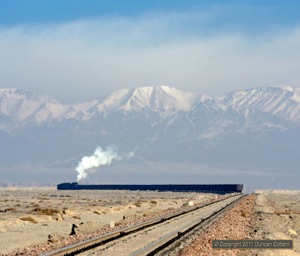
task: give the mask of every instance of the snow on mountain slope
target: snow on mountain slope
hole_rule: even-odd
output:
[[[290,86],[283,87],[271,87],[257,88],[245,90],[235,91],[229,94],[221,100],[222,103],[226,109],[233,109],[237,111],[253,111],[257,110],[263,112],[282,118],[295,123],[300,121],[300,88],[294,88]]]
[[[80,121],[84,121],[84,122],[89,120],[94,116],[96,112],[98,112],[99,105],[101,104],[101,100],[97,99],[95,99],[90,101],[72,105],[71,104],[67,112],[65,113],[64,118],[67,119],[74,119]]]
[[[15,89],[0,89],[0,111],[3,116],[9,117],[12,121],[19,122],[26,122],[33,121],[37,123],[42,123],[42,122],[63,116],[69,108],[69,107],[61,104],[50,96],[40,95],[32,93],[27,91]]]
[[[180,111],[189,111],[193,106],[195,102],[199,97],[196,93],[184,92],[174,88],[166,86],[159,86],[157,87],[142,87],[134,89],[128,90],[124,89],[119,91],[112,94],[99,106],[99,110],[104,111],[113,111],[117,110],[134,111],[138,111],[144,109],[149,109],[153,111],[161,112]]]
[[[254,88],[245,90],[235,91],[222,98],[212,98],[208,96],[189,92],[184,92],[174,88],[166,86],[159,86],[155,87],[143,87],[132,89],[124,89],[113,93],[104,99],[95,99],[90,101],[72,105],[63,105],[51,97],[15,89],[0,89],[0,129],[8,131],[29,124],[37,124],[57,122],[65,120],[75,120],[79,122],[87,122],[97,115],[108,115],[115,112],[126,114],[126,120],[131,120],[131,114],[138,112],[140,114],[134,118],[141,118],[144,120],[148,120],[152,127],[159,123],[169,127],[173,124],[179,126],[183,123],[189,122],[190,126],[197,130],[209,131],[222,127],[229,129],[233,127],[244,130],[251,126],[251,129],[256,126],[265,127],[285,127],[286,123],[282,124],[280,119],[291,124],[300,122],[300,88],[287,87],[276,87]],[[152,113],[158,114],[161,118],[150,121],[148,119]],[[168,118],[167,123],[162,122]]]

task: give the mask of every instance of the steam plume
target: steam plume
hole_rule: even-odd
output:
[[[84,156],[79,163],[75,170],[76,170],[78,174],[77,177],[77,182],[81,180],[86,178],[89,173],[94,171],[97,167],[104,165],[110,165],[113,160],[115,160],[119,161],[125,159],[129,159],[133,157],[134,157],[134,152],[131,152],[127,154],[122,154],[120,155],[115,147],[109,146],[104,150],[100,147],[98,146],[95,150],[92,156]]]

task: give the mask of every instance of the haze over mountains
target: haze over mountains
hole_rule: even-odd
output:
[[[232,183],[249,181],[249,186],[254,186],[256,179],[267,181],[269,185],[291,188],[297,186],[295,179],[299,180],[300,152],[300,88],[287,87],[269,87],[235,91],[221,98],[217,98],[179,90],[168,86],[160,86],[120,90],[103,99],[96,99],[78,104],[66,105],[60,103],[52,97],[15,89],[0,89],[0,163],[1,173],[0,180],[11,181],[18,175],[18,181],[26,180],[40,182],[45,178],[51,182],[70,181],[75,174],[74,169],[82,156],[91,154],[97,146],[115,145],[122,151],[135,151],[135,157],[127,161],[123,161],[99,171],[98,181],[105,183],[139,182],[144,183],[180,183],[187,182],[191,183],[232,181]]]

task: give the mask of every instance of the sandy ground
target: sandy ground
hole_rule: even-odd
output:
[[[69,237],[73,223],[77,226],[76,233],[82,235],[90,234],[101,229],[109,229],[112,221],[116,226],[123,222],[128,222],[172,209],[180,208],[190,201],[197,203],[208,201],[217,198],[214,194],[187,193],[126,191],[59,191],[54,188],[0,188],[0,255],[16,255],[18,250],[20,251],[26,248],[32,248],[33,245],[47,244],[48,236],[51,235],[51,239],[54,243]]]
[[[293,240],[294,250],[256,250],[251,252],[255,255],[264,256],[268,255],[271,256],[281,256],[285,255],[287,256],[300,255],[300,191],[262,191],[257,193],[256,204],[254,208],[254,216],[251,224],[252,228],[251,235],[251,239],[258,239]]]
[[[48,246],[48,235],[52,236],[51,246],[65,240],[62,244],[74,241],[99,230],[106,232],[112,229],[110,225],[113,221],[116,227],[139,220],[182,207],[190,201],[197,203],[208,201],[217,197],[213,194],[160,192],[98,191],[58,191],[54,188],[33,188],[19,189],[13,188],[5,189],[1,188],[0,193],[0,255],[16,255],[18,250],[24,252],[24,248],[28,248],[30,255],[34,255],[34,247],[39,252]],[[228,212],[207,230],[192,239],[193,241],[181,250],[179,255],[256,255],[260,256],[291,255],[300,255],[300,191],[258,191],[244,199],[241,203]],[[231,239],[235,240],[246,239],[292,239],[295,247],[291,250],[218,250],[212,249],[212,242],[216,239]],[[78,226],[76,237],[68,237],[73,223]]]
[[[192,238],[191,241],[187,241],[187,243],[176,255],[181,256],[218,255],[228,256],[231,255],[241,255],[242,250],[217,249],[213,249],[212,246],[213,240],[241,240],[248,239],[251,229],[250,223],[252,218],[253,210],[255,203],[255,195],[251,195],[241,200],[242,201],[224,214],[213,223],[209,228],[204,230],[197,235],[196,233]],[[244,254],[247,255],[256,255],[254,254]]]
[[[189,244],[182,249],[179,254],[181,256],[216,255],[239,255],[246,256],[250,255],[263,256],[289,256],[300,255],[300,191],[260,191],[247,197],[239,204],[229,211],[217,221],[207,230],[200,234]],[[295,248],[282,250],[276,249],[261,249],[257,250],[243,249],[233,249],[217,250],[212,248],[212,240],[241,240],[254,239],[267,241],[268,239],[275,240],[292,240]]]

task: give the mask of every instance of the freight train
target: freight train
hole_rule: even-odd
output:
[[[213,193],[223,194],[232,193],[242,193],[243,188],[243,184],[111,184],[89,185],[79,184],[76,182],[71,183],[66,183],[58,184],[57,187],[58,190],[120,190],[143,191],[156,191],[163,192],[167,191],[178,192],[190,192]]]

